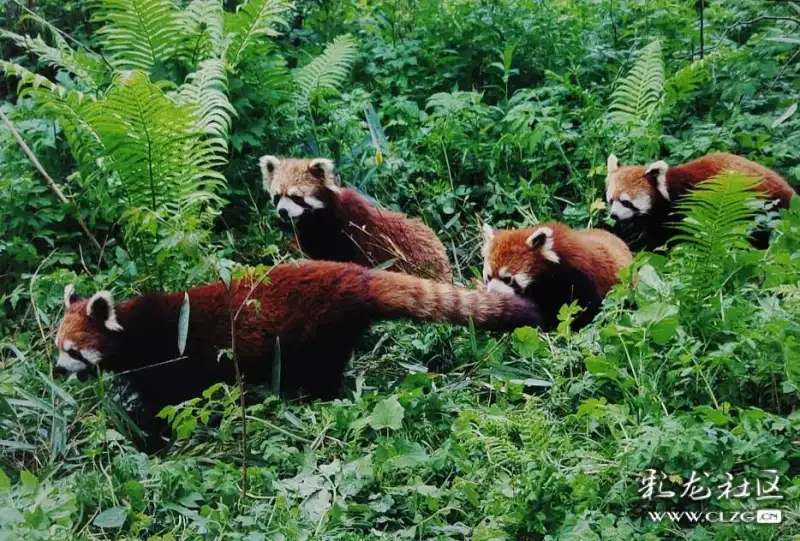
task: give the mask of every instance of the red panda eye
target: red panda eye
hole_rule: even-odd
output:
[[[280,195],[276,194],[273,197],[273,204],[276,205],[278,204],[281,197]]]
[[[510,286],[511,285],[513,284],[513,276],[506,276],[502,278],[503,283]]]

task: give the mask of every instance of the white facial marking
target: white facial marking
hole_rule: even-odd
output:
[[[278,213],[282,209],[286,209],[287,213],[290,218],[294,218],[298,217],[303,214],[305,209],[293,201],[289,197],[283,196],[280,200],[277,206]]]
[[[488,258],[484,257],[483,272],[483,281],[486,285],[489,279],[489,276],[491,276],[491,267],[489,263]]]
[[[286,195],[292,197],[302,197],[302,193],[301,192],[298,188],[292,187],[287,190]]]
[[[636,208],[640,214],[646,214],[651,209],[652,205],[652,201],[650,196],[646,194],[641,194],[634,198],[631,202]]]
[[[634,216],[634,211],[622,205],[621,201],[614,201],[611,207],[611,213],[614,218],[618,220],[627,220]]]
[[[626,220],[631,218],[637,214],[646,214],[652,209],[652,199],[647,193],[641,193],[632,199],[629,194],[625,193],[619,197],[619,200],[614,202],[611,207],[611,213],[617,220]],[[629,202],[635,209],[631,209],[624,205],[623,202]]]
[[[317,198],[313,196],[305,196],[303,199],[309,206],[315,209],[320,209],[325,208],[325,204]]]
[[[85,364],[71,357],[64,351],[60,351],[59,356],[57,360],[57,366],[63,368],[72,373],[81,371],[87,368]]]
[[[510,295],[515,295],[514,289],[510,286],[497,279],[492,279],[487,286],[487,291]]]
[[[102,354],[98,351],[90,348],[86,348],[79,351],[85,360],[93,365],[97,365],[102,359]]]
[[[519,286],[523,290],[528,287],[532,281],[532,277],[527,273],[521,272],[514,275],[513,278],[514,280]]]

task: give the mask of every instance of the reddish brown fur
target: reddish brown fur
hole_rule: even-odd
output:
[[[554,328],[558,323],[557,315],[562,306],[576,301],[583,310],[573,321],[573,328],[579,328],[591,322],[599,310],[601,302],[610,288],[617,283],[620,269],[631,264],[632,256],[624,242],[613,234],[600,230],[575,231],[563,224],[551,222],[524,229],[500,231],[488,233],[484,250],[484,279],[490,289],[523,296],[536,302],[544,321],[544,329]]]
[[[668,190],[673,201],[695,185],[727,171],[736,172],[762,180],[756,188],[768,198],[778,200],[782,207],[787,207],[791,198],[795,193],[791,186],[776,172],[748,159],[728,153],[716,153],[707,155],[678,166],[668,168],[666,175]],[[613,175],[614,187],[614,200],[619,194],[627,193],[632,197],[641,192],[646,192],[655,200],[663,198],[653,184],[645,178],[645,166],[620,166]]]
[[[279,158],[279,164],[265,181],[265,187],[274,199],[286,195],[291,191],[315,198],[326,204],[326,209],[310,211],[311,217],[302,216],[296,229],[299,246],[310,258],[354,262],[371,268],[394,258],[391,270],[451,283],[452,273],[444,246],[433,231],[420,220],[401,213],[375,207],[355,190],[335,186],[333,172],[323,175],[319,170],[315,176],[310,167],[314,160]],[[331,219],[315,219],[314,214],[325,214],[325,210],[333,213]],[[334,236],[333,227],[341,230],[340,236]]]
[[[189,328],[184,359],[179,355],[177,341],[179,316],[185,293],[152,293],[118,303],[113,307],[122,330],[109,330],[102,321],[87,315],[87,300],[69,301],[56,341],[63,356],[68,339],[76,350],[93,349],[100,355],[99,367],[113,371],[134,371],[127,376],[140,395],[148,418],[168,404],[174,404],[195,397],[215,382],[235,382],[231,361],[219,353],[231,346],[229,314],[241,310],[236,321],[236,354],[247,383],[269,382],[278,349],[281,361],[281,392],[292,395],[301,390],[312,397],[331,398],[337,394],[348,358],[361,336],[373,321],[402,318],[467,324],[471,319],[478,328],[510,330],[523,325],[538,326],[541,322],[536,307],[525,299],[482,291],[471,291],[398,273],[370,270],[355,264],[309,261],[298,264],[285,264],[274,267],[262,283],[261,279],[233,282],[230,304],[225,286],[221,282],[189,289]]]
[[[619,282],[618,274],[620,270],[632,263],[632,255],[626,244],[618,237],[606,231],[598,229],[574,230],[561,223],[551,222],[524,229],[497,231],[491,245],[489,256],[490,267],[496,271],[505,266],[512,274],[527,273],[535,279],[546,268],[554,264],[544,258],[539,251],[531,250],[526,244],[526,240],[537,230],[542,227],[550,227],[553,231],[553,250],[559,257],[562,264],[575,268],[589,276],[599,295],[604,296],[612,286]]]

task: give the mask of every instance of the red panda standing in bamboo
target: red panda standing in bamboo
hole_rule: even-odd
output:
[[[399,213],[375,207],[355,190],[338,186],[333,164],[329,159],[320,158],[309,160],[282,158],[267,155],[260,158],[264,190],[269,193],[282,220],[292,220],[299,249],[313,259],[358,263],[363,266],[372,267],[391,260],[396,260],[389,268],[395,271],[448,283],[452,283],[452,274],[444,246],[433,231],[421,221]]]
[[[183,356],[178,350],[178,321],[185,293],[152,293],[115,303],[108,291],[100,291],[87,300],[78,298],[70,286],[65,291],[65,314],[55,338],[59,353],[57,367],[61,372],[80,373],[100,368],[116,372],[126,372],[144,407],[141,417],[147,424],[161,408],[200,396],[205,389],[217,382],[235,383],[234,366],[220,353],[231,347],[230,310],[241,310],[235,324],[235,353],[247,383],[263,383],[271,380],[273,360],[279,348],[281,363],[280,390],[286,396],[302,391],[310,397],[328,399],[335,397],[340,388],[347,361],[359,339],[374,321],[406,318],[466,325],[470,320],[479,328],[505,330],[541,324],[536,306],[524,299],[481,291],[472,291],[399,273],[366,269],[356,264],[308,261],[298,264],[283,264],[272,268],[265,280],[245,280],[232,283],[230,298],[222,282],[189,289],[189,328]]]
[[[674,205],[685,193],[704,181],[728,171],[739,173],[761,180],[756,188],[765,198],[777,201],[781,207],[787,207],[791,198],[795,193],[791,186],[777,173],[766,167],[736,155],[721,153],[708,155],[679,166],[671,167],[664,161],[658,161],[645,166],[621,166],[616,156],[610,155],[607,161],[606,198],[617,226],[616,231],[634,248],[652,249],[662,245],[676,233],[668,224]]]
[[[580,328],[590,323],[599,310],[601,302],[610,288],[619,281],[619,271],[632,263],[632,255],[626,244],[613,234],[599,229],[573,230],[564,224],[552,222],[525,229],[496,231],[485,224],[483,252],[484,259],[483,280],[488,290],[524,297],[535,302],[544,321],[543,328],[549,330],[558,326],[557,314],[562,306],[577,301],[584,311],[573,321],[573,328]]]

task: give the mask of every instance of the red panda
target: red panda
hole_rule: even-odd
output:
[[[489,291],[519,295],[535,302],[543,319],[543,328],[548,331],[558,325],[557,315],[562,305],[577,301],[584,311],[573,321],[573,328],[577,329],[590,323],[599,310],[600,305],[608,290],[619,281],[619,271],[632,263],[632,255],[626,244],[619,238],[607,231],[596,229],[576,231],[561,223],[549,222],[525,229],[496,231],[485,224],[483,251],[484,262],[483,281]]]
[[[230,309],[241,311],[235,323],[236,356],[247,383],[265,383],[271,379],[273,358],[279,348],[281,363],[280,389],[283,395],[302,393],[313,398],[332,399],[339,391],[347,361],[358,340],[374,320],[409,319],[448,322],[465,325],[471,320],[477,328],[504,330],[541,323],[536,307],[530,301],[490,292],[460,289],[454,286],[397,273],[369,269],[350,263],[308,261],[296,264],[274,266],[263,281],[243,279],[231,285],[230,303],[225,284],[217,283],[189,289],[189,325],[184,354],[179,353],[177,337],[179,317],[185,293],[149,293],[116,304],[107,290],[81,300],[70,286],[65,290],[65,314],[55,337],[59,353],[56,365],[58,372],[79,373],[99,368],[126,373],[133,389],[138,392],[143,408],[140,418],[148,420],[164,407],[201,395],[202,391],[217,382],[235,382],[233,365],[220,354],[231,346]]]
[[[617,224],[617,230],[634,247],[651,249],[663,245],[675,232],[666,224],[675,202],[690,189],[702,182],[727,171],[736,172],[762,180],[756,188],[765,198],[778,201],[780,206],[787,207],[791,198],[795,193],[791,186],[777,173],[759,164],[736,155],[720,153],[707,155],[679,166],[671,167],[664,161],[658,161],[645,166],[621,166],[617,157],[612,154],[607,159],[606,199],[611,208],[611,213]]]
[[[421,221],[399,213],[375,207],[356,191],[338,186],[333,164],[329,159],[320,158],[309,160],[282,158],[267,155],[260,158],[264,191],[269,193],[282,220],[291,220],[296,232],[295,240],[300,250],[312,259],[357,263],[370,268],[394,259],[391,270],[452,284],[452,273],[444,246],[433,231]]]

